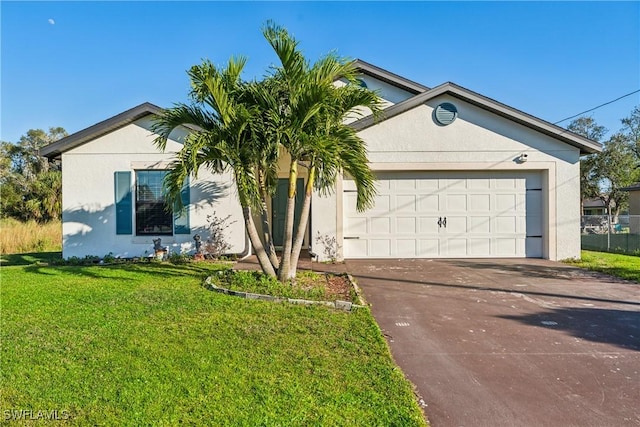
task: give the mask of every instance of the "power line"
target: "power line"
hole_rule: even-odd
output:
[[[624,95],[611,101],[604,103],[593,108],[577,114],[553,123],[555,125],[570,119],[580,116],[584,114],[595,110],[624,98],[634,94],[640,92],[640,89],[634,91]]]

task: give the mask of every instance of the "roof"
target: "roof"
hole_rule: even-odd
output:
[[[592,199],[588,199],[584,200],[583,205],[584,208],[605,208],[606,206],[605,202],[602,199],[596,198]]]
[[[363,130],[380,122],[396,116],[441,95],[447,94],[470,103],[481,108],[564,142],[580,149],[581,154],[590,154],[602,151],[602,145],[598,143],[543,120],[506,105],[448,81],[447,82],[383,110],[378,120],[374,120],[373,116],[368,116],[350,124],[355,130]]]
[[[423,85],[408,79],[366,62],[360,59],[355,59],[354,64],[355,68],[362,73],[370,76],[416,95],[417,94],[427,91],[429,88]]]
[[[162,108],[150,103],[146,102],[87,128],[70,135],[40,149],[40,154],[45,157],[50,158],[54,158],[67,151],[124,126],[148,115],[162,113]]]
[[[640,191],[640,182],[636,182],[630,186],[623,188],[621,188],[621,190],[626,191]]]
[[[450,82],[431,88],[422,85],[361,60],[357,58],[354,62],[356,69],[363,73],[414,94],[411,98],[385,109],[375,121],[373,116],[367,116],[350,124],[355,130],[362,130],[407,111],[443,94],[447,94],[465,101],[515,122],[564,142],[580,149],[580,154],[590,154],[602,151],[602,145],[565,129],[506,105]],[[135,121],[145,116],[160,114],[163,109],[153,104],[146,102],[133,108],[57,141],[42,148],[39,153],[48,158],[55,158],[67,151]]]

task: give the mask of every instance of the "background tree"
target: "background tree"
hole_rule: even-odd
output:
[[[640,153],[638,139],[640,135],[640,109],[636,106],[630,116],[621,120],[623,126],[622,130],[603,142],[603,148],[602,152],[582,157],[580,174],[581,182],[581,199],[583,204],[586,199],[598,198],[603,201],[608,213],[617,217],[628,204],[628,192],[620,190],[638,180],[640,160]],[[597,124],[592,117],[582,117],[570,123],[567,129],[600,143],[607,131],[604,127]]]
[[[627,138],[623,135],[619,133],[612,136],[604,145],[603,151],[596,156],[594,164],[594,176],[598,177],[599,191],[599,197],[604,203],[608,213],[617,217],[623,209],[627,207],[628,203],[628,192],[621,190],[633,183],[636,163],[633,152]]]
[[[60,127],[55,127],[46,132],[40,129],[31,129],[15,144],[4,141],[0,143],[0,214],[4,217],[13,217],[20,220],[33,220],[44,222],[61,218],[61,174],[60,165],[52,163],[39,154],[39,149],[67,135],[66,131]]]
[[[600,178],[597,173],[596,168],[596,161],[599,154],[592,154],[590,155],[582,156],[580,160],[580,180],[581,202],[581,214],[584,210],[584,204],[586,200],[591,199],[599,198],[600,194],[600,190],[599,186]],[[603,126],[598,125],[592,117],[581,117],[574,120],[568,125],[567,129],[577,134],[585,137],[597,142],[601,142],[608,130]]]
[[[640,168],[640,106],[633,107],[634,108],[629,116],[621,120],[623,127],[621,133],[625,138],[635,156],[637,168]]]

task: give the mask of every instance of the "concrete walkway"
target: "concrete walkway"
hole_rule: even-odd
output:
[[[348,260],[345,268],[355,276],[391,346],[393,356],[424,400],[426,412],[433,427],[464,426],[640,426],[640,285],[614,279],[545,260]]]

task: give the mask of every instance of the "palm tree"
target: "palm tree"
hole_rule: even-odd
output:
[[[152,130],[159,135],[154,142],[160,149],[165,150],[169,134],[179,126],[187,126],[194,130],[185,137],[183,147],[177,154],[165,179],[165,186],[169,200],[180,204],[179,195],[185,179],[189,176],[197,177],[200,168],[205,167],[215,173],[221,173],[228,169],[232,171],[239,201],[242,208],[245,227],[264,274],[276,276],[274,267],[269,259],[256,228],[253,218],[253,210],[262,210],[258,171],[266,163],[260,146],[256,141],[262,140],[253,133],[261,129],[255,125],[254,120],[260,118],[260,112],[252,102],[247,102],[248,85],[239,79],[247,59],[242,58],[231,58],[226,68],[218,69],[209,61],[205,61],[200,65],[192,67],[188,72],[192,87],[191,95],[193,105],[179,104],[165,110],[155,120]]]
[[[158,133],[155,143],[164,151],[170,133],[179,126],[186,126],[193,130],[185,138],[183,147],[177,154],[165,179],[168,200],[180,203],[179,193],[187,176],[196,176],[202,166],[217,174],[230,169],[233,173],[248,235],[264,272],[284,282],[294,279],[310,211],[312,191],[327,193],[333,191],[337,177],[345,171],[353,178],[357,187],[357,209],[362,210],[371,206],[375,192],[373,175],[368,166],[365,144],[352,129],[343,123],[347,113],[371,111],[375,114],[380,111],[380,101],[376,94],[355,84],[335,86],[337,80],[356,83],[356,71],[351,62],[330,53],[311,67],[297,46],[297,42],[282,28],[269,22],[262,32],[279,57],[281,65],[262,81],[249,83],[240,81],[240,74],[246,62],[245,58],[231,59],[225,69],[218,69],[208,61],[190,69],[192,105],[177,104],[157,117],[152,130]],[[271,227],[267,213],[267,200],[274,195],[278,178],[278,161],[283,150],[290,155],[289,178],[282,258],[278,261],[271,236]],[[302,212],[296,235],[293,235],[296,185],[299,165],[309,169]],[[263,235],[258,234],[252,212],[260,212]]]
[[[380,110],[380,100],[376,94],[355,84],[357,74],[352,62],[332,54],[325,56],[311,66],[298,47],[298,42],[283,28],[269,22],[263,30],[264,35],[280,60],[280,66],[276,67],[270,78],[274,80],[280,89],[278,111],[282,128],[278,135],[280,143],[290,155],[288,193],[284,231],[283,251],[277,277],[282,281],[294,279],[310,211],[310,200],[314,189],[325,193],[333,190],[338,174],[344,171],[351,175],[357,187],[357,209],[363,210],[371,206],[375,192],[373,175],[368,166],[365,144],[352,129],[343,122],[348,113],[372,111],[376,115]],[[309,169],[303,205],[295,239],[293,235],[296,185],[299,164]],[[337,87],[336,82],[341,79],[353,83]]]

